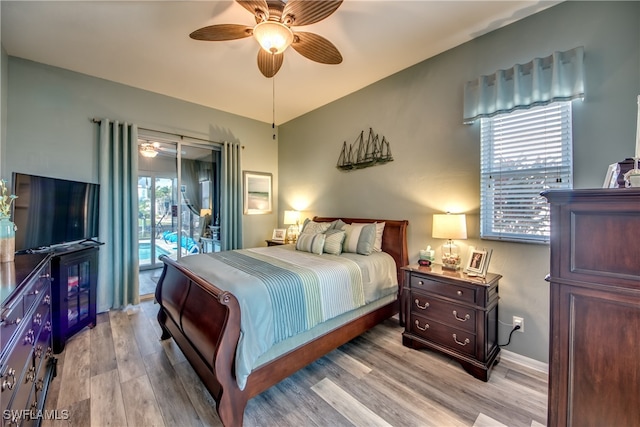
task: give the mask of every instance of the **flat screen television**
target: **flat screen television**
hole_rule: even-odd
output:
[[[15,247],[18,252],[47,248],[80,241],[98,238],[99,199],[99,185],[95,184],[19,173],[13,173],[13,193],[18,197],[13,204],[13,221],[17,227],[15,238]]]

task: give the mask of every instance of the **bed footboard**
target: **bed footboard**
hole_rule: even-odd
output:
[[[248,399],[238,387],[234,373],[234,357],[240,333],[240,309],[237,299],[230,293],[219,289],[195,275],[189,270],[163,255],[164,268],[156,289],[155,297],[160,306],[157,318],[163,331],[161,339],[173,338],[211,394],[216,402],[216,408],[220,418],[225,426],[241,425],[244,411]]]

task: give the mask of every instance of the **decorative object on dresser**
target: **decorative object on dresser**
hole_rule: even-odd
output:
[[[0,180],[0,262],[10,262],[14,261],[15,251],[15,238],[16,224],[10,220],[11,212],[11,207],[14,201],[18,197],[14,194],[7,194],[8,191],[5,180]]]
[[[464,272],[470,277],[486,277],[493,250],[489,248],[477,248],[470,245],[468,258]]]
[[[39,425],[40,419],[36,416],[42,411],[50,382],[56,374],[57,359],[53,356],[52,345],[51,295],[49,253],[16,255],[14,262],[1,263],[0,300],[1,304],[0,313],[1,346],[0,357],[1,405],[3,420],[2,425]]]
[[[268,239],[264,241],[267,243],[267,246],[277,246],[285,244],[283,240],[278,240]]]
[[[98,266],[98,244],[90,244],[86,245],[79,244],[70,246],[52,254],[51,264],[52,274],[53,339],[53,349],[55,353],[60,353],[64,348],[67,339],[87,326],[92,328],[96,323],[96,293]]]
[[[448,213],[446,214],[433,214],[432,238],[447,239],[447,243],[442,247],[442,268],[456,271],[460,268],[461,258],[457,248],[452,239],[467,239],[466,218],[465,214],[454,214]]]
[[[405,274],[403,303],[405,304],[406,322],[403,340],[403,345],[416,349],[425,348],[438,351],[451,357],[462,365],[464,369],[476,378],[487,381],[494,365],[498,363],[500,350],[497,339],[498,329],[498,286],[500,275],[488,273],[484,279],[469,277],[459,272],[453,272],[436,265],[432,267],[421,267],[417,265],[410,265],[402,268]]]
[[[551,205],[551,222],[550,273],[547,279],[550,283],[550,316],[548,426],[606,426],[627,427],[640,425],[640,406],[638,402],[640,391],[640,235],[640,188],[550,191],[543,193]]]

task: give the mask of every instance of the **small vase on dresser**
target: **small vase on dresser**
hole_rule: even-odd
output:
[[[15,234],[16,226],[10,219],[8,216],[0,216],[0,262],[13,262],[15,255]]]

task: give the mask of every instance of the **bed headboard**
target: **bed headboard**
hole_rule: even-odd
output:
[[[404,279],[404,275],[400,268],[409,264],[408,258],[407,241],[407,232],[408,220],[402,220],[372,219],[354,218],[320,217],[317,216],[312,219],[317,222],[330,222],[339,219],[349,224],[354,223],[364,223],[385,222],[382,241],[382,250],[392,256],[396,263],[398,278],[398,282],[402,287]]]

